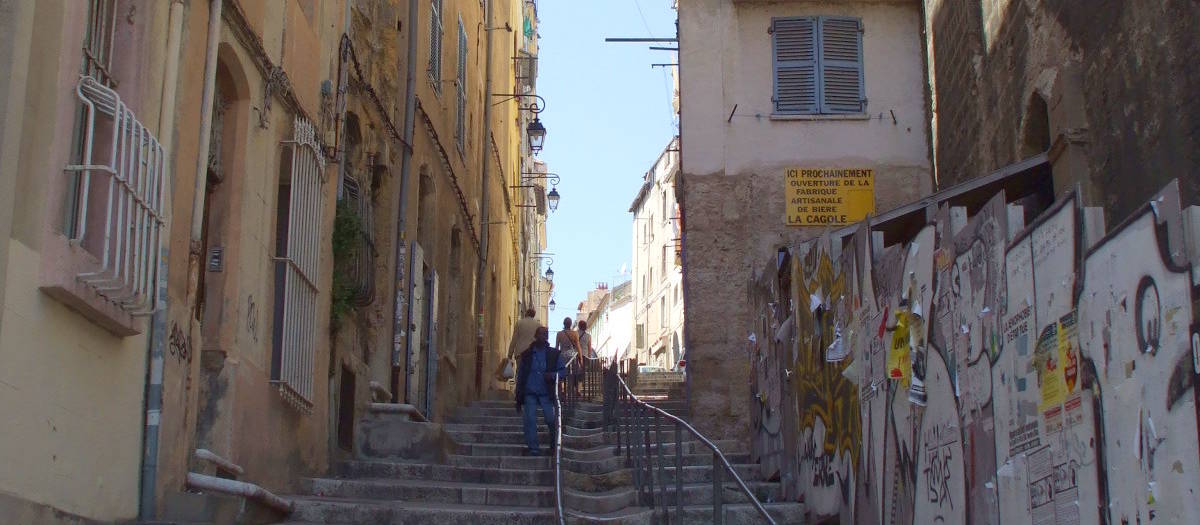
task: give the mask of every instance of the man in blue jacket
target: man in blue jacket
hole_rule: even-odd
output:
[[[548,328],[541,326],[536,329],[534,341],[519,357],[516,381],[516,406],[518,410],[524,409],[523,416],[523,428],[529,455],[540,456],[539,443],[536,426],[537,410],[540,405],[553,444],[555,423],[556,378],[565,378],[565,365],[561,359],[560,352],[551,347],[548,341]]]

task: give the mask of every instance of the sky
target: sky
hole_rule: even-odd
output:
[[[648,50],[649,45],[669,47],[669,44],[605,43],[605,37],[675,37],[675,14],[671,0],[539,0],[538,7],[540,41],[537,92],[546,99],[546,109],[539,115],[548,130],[540,157],[563,181],[557,186],[561,197],[559,209],[549,215],[547,251],[553,253],[556,309],[550,313],[550,329],[561,328],[562,317],[575,317],[576,307],[599,282],[615,284],[630,278],[619,274],[623,264],[628,272],[632,259],[632,215],[628,210],[646,174],[676,132],[671,101],[672,84],[669,69],[650,64],[675,62],[674,52]]]

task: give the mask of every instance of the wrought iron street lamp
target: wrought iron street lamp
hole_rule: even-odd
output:
[[[534,188],[538,186],[528,183],[535,180],[545,180],[551,183],[551,189],[546,195],[547,205],[550,211],[556,211],[560,200],[560,195],[557,191],[556,186],[561,180],[559,175],[552,173],[542,173],[522,172],[521,184],[510,186],[513,188]],[[533,207],[533,205],[515,205],[518,207]]]
[[[537,116],[545,109],[545,99],[539,95],[533,94],[493,94],[492,97],[507,97],[502,100],[494,104],[495,105],[514,99],[520,101],[532,99],[528,104],[519,106],[518,109],[530,111],[534,116],[533,120],[528,124],[526,130],[531,152],[537,155],[543,148],[544,142],[547,130],[540,120]]]

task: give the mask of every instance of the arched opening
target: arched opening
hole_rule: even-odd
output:
[[[224,264],[235,254],[229,252],[233,247],[228,236],[236,229],[234,222],[234,198],[237,193],[235,181],[239,174],[243,152],[242,123],[246,120],[248,93],[245,77],[231,49],[223,46],[219,51],[207,156],[204,206],[202,212],[201,235],[202,257],[193,309],[194,318],[200,321],[206,348],[219,345],[220,327],[222,301],[213,299],[222,297],[228,275],[237,266]]]
[[[1021,157],[1026,158],[1049,150],[1051,145],[1051,135],[1047,103],[1041,94],[1035,92],[1031,97],[1026,107],[1022,124],[1023,133]]]

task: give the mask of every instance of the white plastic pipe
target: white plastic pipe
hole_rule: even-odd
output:
[[[291,514],[294,509],[294,504],[255,484],[189,472],[186,479],[187,486],[193,489],[216,492],[243,497],[255,501],[285,514]]]
[[[203,90],[202,94],[199,138],[194,185],[194,199],[193,203],[190,238],[193,250],[204,248],[199,245],[202,235],[206,192],[208,156],[215,94],[218,47],[220,36],[221,15],[223,8],[223,0],[210,0]]]

